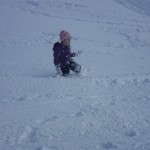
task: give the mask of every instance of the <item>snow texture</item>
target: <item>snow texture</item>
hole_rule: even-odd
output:
[[[0,150],[116,150],[150,150],[150,50],[150,4],[149,0],[94,0],[90,1],[86,0],[13,0],[0,0],[0,102]],[[82,72],[78,75],[73,73],[68,77],[55,77],[56,72],[53,63],[53,54],[52,50],[53,44],[59,40],[59,32],[64,29],[69,31],[73,37],[71,43],[72,51],[82,50],[82,55],[74,59],[82,66]]]

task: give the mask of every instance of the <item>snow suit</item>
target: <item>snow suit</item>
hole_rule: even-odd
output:
[[[56,65],[60,65],[61,70],[64,76],[65,75],[66,75],[70,73],[70,69],[71,70],[75,72],[79,73],[81,69],[81,66],[75,62],[74,63],[73,59],[70,58],[75,57],[76,54],[75,53],[71,53],[70,46],[65,46],[61,43],[58,42],[54,44],[53,48],[54,64]]]

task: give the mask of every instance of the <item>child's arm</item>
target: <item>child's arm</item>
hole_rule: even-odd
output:
[[[54,63],[56,65],[60,65],[61,61],[60,56],[61,58],[61,49],[59,43],[55,43],[53,49]]]

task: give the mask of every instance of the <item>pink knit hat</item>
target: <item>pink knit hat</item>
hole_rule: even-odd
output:
[[[60,32],[59,36],[61,41],[63,41],[67,39],[71,39],[71,37],[70,33],[64,30]]]

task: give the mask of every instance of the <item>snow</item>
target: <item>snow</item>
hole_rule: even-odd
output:
[[[102,150],[108,150],[112,149],[125,150],[150,150],[150,62],[149,58],[150,54],[150,11],[149,13],[150,3],[148,0],[97,0],[90,1],[86,0],[81,1],[65,0],[61,1],[57,0],[1,0],[0,3],[0,104],[0,150]],[[72,36],[72,51],[82,50],[82,54],[74,59],[82,66],[82,70],[81,74],[77,75],[73,73],[68,77],[55,77],[55,68],[53,64],[53,55],[52,48],[54,43],[59,40],[58,35],[62,29],[68,30]]]

